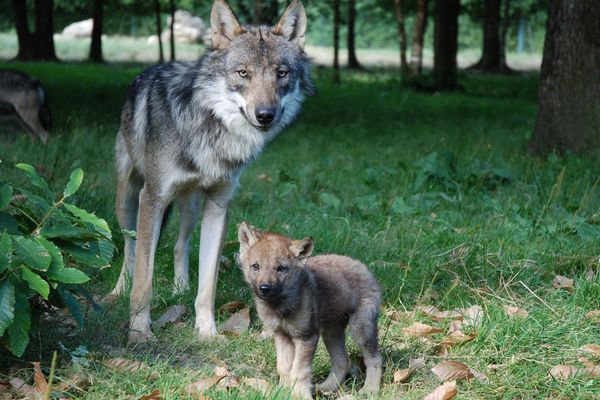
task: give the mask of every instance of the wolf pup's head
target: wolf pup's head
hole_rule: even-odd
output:
[[[298,277],[304,271],[306,260],[312,252],[314,246],[312,239],[293,240],[278,234],[260,232],[243,221],[239,226],[238,235],[240,246],[240,264],[246,280],[256,296],[264,300],[273,300],[285,294],[286,288],[299,283]]]
[[[220,74],[224,75],[228,93],[227,109],[235,108],[247,122],[255,128],[265,132],[280,127],[288,125],[296,118],[304,95],[313,92],[308,59],[303,49],[307,22],[305,10],[301,2],[297,0],[292,1],[275,27],[265,26],[241,26],[230,8],[224,0],[215,0],[211,14],[212,55],[219,59]]]

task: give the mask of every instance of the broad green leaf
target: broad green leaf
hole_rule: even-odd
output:
[[[80,327],[81,329],[83,326],[83,314],[79,303],[75,297],[67,290],[59,289],[59,293],[63,301]]]
[[[80,284],[86,282],[90,279],[85,273],[77,269],[73,268],[64,268],[57,271],[52,272],[47,274],[48,278],[52,280],[64,283],[71,284]]]
[[[77,226],[62,224],[58,225],[49,226],[47,225],[42,227],[40,231],[40,235],[46,238],[69,239],[87,240],[94,239],[99,236],[96,232],[92,230],[88,230]]]
[[[5,330],[12,324],[14,318],[15,304],[15,288],[13,282],[8,279],[4,279],[4,281],[0,281],[0,338],[4,335]]]
[[[97,245],[92,246],[88,243],[70,242],[72,243],[67,243],[61,244],[61,248],[72,256],[76,261],[88,266],[101,267],[105,266],[108,262],[104,259],[100,257],[101,256],[94,251],[97,250]]]
[[[86,222],[90,223],[99,228],[101,233],[105,236],[110,239],[111,237],[111,232],[109,226],[105,220],[100,218],[95,215],[70,204],[64,203],[63,206],[71,213],[82,220]]]
[[[4,184],[0,186],[0,209],[5,208],[10,203],[12,196],[12,187],[8,184]]]
[[[52,242],[43,237],[39,236],[34,239],[45,248],[51,256],[52,258],[51,262],[48,269],[48,274],[58,270],[64,268],[64,262],[62,254],[59,248]]]
[[[15,356],[20,357],[25,350],[29,342],[29,332],[31,323],[30,316],[30,310],[28,300],[25,291],[20,290],[16,292],[15,311],[15,315],[13,323],[8,327],[8,342],[10,350]]]
[[[84,177],[84,173],[82,169],[78,168],[71,173],[69,181],[66,186],[65,190],[63,192],[63,196],[66,198],[71,196],[76,193],[80,186]]]
[[[40,294],[47,301],[50,289],[48,283],[42,278],[37,274],[25,266],[23,266],[21,270],[23,279],[28,283],[30,289],[35,291]]]
[[[320,201],[326,206],[331,207],[335,209],[339,208],[339,207],[341,203],[340,199],[336,196],[332,194],[326,192],[322,192],[319,196]]]
[[[47,270],[52,260],[51,256],[45,247],[33,240],[25,237],[13,236],[13,244],[17,255],[21,260],[24,263],[28,266],[34,269],[43,271]]]
[[[391,211],[396,214],[408,214],[412,212],[413,208],[407,205],[404,200],[400,197],[396,197],[393,202],[391,206]]]
[[[13,215],[4,212],[0,212],[0,231],[5,231],[10,234],[20,234],[17,221]]]
[[[12,255],[12,243],[9,234],[5,231],[0,238],[0,273],[7,268],[11,261]]]
[[[30,216],[35,219],[40,220],[48,213],[53,206],[49,201],[42,197],[34,194],[26,190],[20,188],[19,191],[24,197],[24,201],[20,202],[14,203],[15,207],[26,212]],[[57,210],[52,210],[55,212]]]
[[[24,171],[30,179],[32,184],[37,187],[43,190],[47,194],[52,194],[52,193],[46,181],[41,177],[37,173],[34,167],[28,164],[22,163],[18,163],[20,164],[16,164],[16,167]]]

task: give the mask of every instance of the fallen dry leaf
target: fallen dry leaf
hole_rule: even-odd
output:
[[[152,323],[153,327],[160,328],[170,323],[176,323],[180,321],[183,316],[187,313],[187,306],[183,305],[173,305],[166,310],[157,320]]]
[[[265,393],[271,390],[271,386],[266,380],[257,378],[242,378],[241,383],[257,391]]]
[[[201,395],[204,391],[219,383],[219,381],[226,377],[224,375],[214,375],[207,378],[203,378],[186,385],[185,391],[188,395],[195,396]]]
[[[400,370],[395,371],[393,375],[393,383],[402,383],[406,381],[411,376],[413,372],[420,368],[422,368],[425,364],[425,358],[411,359],[413,358],[409,359],[409,364],[408,368]]]
[[[480,324],[483,319],[484,313],[482,307],[478,305],[474,305],[467,308],[463,308],[455,309],[454,311],[461,315],[463,319],[464,324],[476,327]]]
[[[593,322],[600,323],[600,309],[596,309],[590,311],[585,314],[585,317],[593,321]]]
[[[586,344],[580,348],[580,350],[585,352],[590,353],[596,356],[596,357],[600,357],[600,345],[594,344]]]
[[[256,176],[257,179],[263,181],[268,182],[272,182],[272,177],[270,175],[266,174],[260,174]]]
[[[455,310],[451,311],[441,311],[433,306],[417,306],[414,311],[418,311],[425,315],[426,315],[437,321],[443,321],[447,319],[451,319],[462,318],[461,314]]]
[[[227,375],[222,379],[218,382],[217,386],[223,388],[229,388],[237,387],[241,386],[237,378],[231,375]]]
[[[139,400],[160,400],[162,399],[160,390],[158,389],[154,390],[149,394],[145,395],[144,395],[139,398]]]
[[[563,289],[569,292],[573,292],[573,290],[574,280],[561,275],[556,275],[553,282],[553,287],[556,289]]]
[[[596,277],[596,273],[590,268],[586,271],[585,278],[588,281],[595,281]]]
[[[473,375],[474,378],[483,383],[487,384],[490,382],[488,377],[484,374],[472,368],[469,368],[469,370]]]
[[[127,372],[131,373],[141,371],[151,371],[148,365],[141,361],[128,359],[124,358],[113,358],[100,362],[105,366],[116,369],[122,372]],[[148,380],[155,380],[158,376],[158,372],[153,372],[149,375]]]
[[[509,318],[526,318],[529,314],[527,311],[521,308],[516,307],[507,305],[506,306],[505,304],[504,309],[506,313]]]
[[[238,335],[242,332],[248,329],[250,322],[249,309],[247,307],[231,315],[229,318],[220,328],[221,333],[226,334],[234,335]]]
[[[581,368],[569,365],[558,365],[550,369],[549,373],[553,378],[561,380],[566,380],[571,377],[581,372]]]
[[[475,334],[467,334],[462,331],[458,330],[453,332],[449,335],[441,339],[441,344],[446,345],[451,345],[462,344],[473,340],[477,335]]]
[[[240,301],[231,301],[224,304],[219,307],[219,312],[236,312],[248,306],[244,303],[245,302]]]
[[[454,332],[461,331],[463,323],[462,320],[454,320],[450,322],[449,330],[448,328],[447,334],[451,334]]]
[[[432,370],[439,379],[443,381],[450,381],[457,380],[468,379],[474,376],[469,367],[465,364],[460,362],[454,361],[444,361],[432,367]]]
[[[585,357],[580,357],[579,356],[578,361],[587,368],[592,368],[596,366],[592,361]]]
[[[451,346],[444,344],[440,344],[437,349],[437,350],[436,354],[441,357],[447,357],[451,348]]]
[[[418,322],[414,322],[412,325],[402,328],[402,332],[405,336],[416,337],[423,337],[431,334],[443,332],[443,329],[433,327],[429,325]]]
[[[38,395],[35,389],[20,378],[14,378],[9,381],[11,387],[14,391],[20,395],[28,397],[35,397]]]
[[[433,392],[429,393],[423,400],[447,400],[451,399],[456,396],[458,391],[456,385],[456,381],[449,381],[436,388]]]
[[[42,371],[41,372],[40,362],[32,362],[34,369],[34,375],[35,389],[43,398],[47,398],[46,394],[49,394],[49,387],[45,377]]]
[[[390,319],[394,321],[399,321],[407,319],[412,317],[413,313],[409,311],[399,311],[391,309],[390,309],[385,312],[386,316]]]

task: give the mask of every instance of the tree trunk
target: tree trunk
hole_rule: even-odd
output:
[[[92,6],[92,11],[93,27],[91,37],[90,55],[89,56],[90,60],[94,62],[99,63],[103,62],[102,53],[102,39],[103,17],[104,0],[94,0]]]
[[[33,37],[28,26],[27,9],[26,0],[12,0],[11,2],[18,41],[18,53],[16,57],[17,60],[28,61],[35,59],[35,50],[33,41]]]
[[[161,13],[159,0],[154,0],[155,11],[156,21],[156,27],[158,39],[159,51],[159,63],[164,63],[164,56],[162,40],[161,35],[162,35],[161,16],[160,11]]]
[[[458,48],[457,44],[458,34],[458,17],[460,9],[460,0],[436,0],[434,12],[435,25],[434,34],[434,77],[437,90],[454,90],[457,86],[457,62],[456,58]]]
[[[175,52],[175,38],[174,31],[175,17],[175,13],[176,9],[174,0],[170,0],[170,14],[171,18],[170,29],[170,60],[174,62],[176,57]]]
[[[333,63],[334,73],[334,81],[339,84],[340,80],[339,55],[339,41],[340,19],[340,0],[333,0],[333,13],[334,17],[333,28],[333,35],[334,57]]]
[[[600,141],[600,10],[597,0],[551,0],[547,23],[539,93],[539,107],[533,135],[529,144],[530,151],[537,154],[543,154],[554,151],[560,153],[568,151],[578,153],[599,149]]]
[[[253,24],[266,24],[273,25],[277,22],[278,14],[278,0],[255,0],[254,3]]]
[[[424,43],[424,39],[428,17],[428,0],[417,0],[415,20],[413,30],[413,34],[411,52],[410,68],[413,75],[420,75],[422,71],[422,59]]]
[[[348,20],[347,39],[348,61],[348,68],[351,69],[362,69],[362,68],[356,56],[355,45],[355,32],[356,10],[356,0],[348,0]]]
[[[400,70],[402,75],[405,75],[408,69],[406,54],[407,45],[406,42],[406,33],[405,29],[404,16],[402,6],[402,0],[394,0],[395,12],[398,31],[398,38],[400,54]]]
[[[35,60],[56,61],[57,57],[55,51],[53,35],[53,0],[35,0],[35,33],[34,37],[35,55]]]
[[[508,19],[509,11],[508,9],[509,5],[505,1],[504,20],[501,17],[502,0],[485,0],[484,9],[483,34],[483,44],[482,55],[479,61],[470,68],[492,73],[507,72],[508,68],[505,63],[505,49],[504,49]]]

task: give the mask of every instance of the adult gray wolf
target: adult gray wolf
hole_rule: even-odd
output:
[[[223,237],[226,232],[227,209],[243,169],[258,156],[265,146],[297,117],[304,96],[312,91],[309,61],[303,49],[306,26],[306,13],[300,1],[294,0],[274,27],[262,26],[241,26],[229,6],[222,0],[215,0],[211,14],[212,48],[196,62],[158,65],[143,71],[128,89],[116,142],[118,179],[116,211],[122,229],[136,230],[136,240],[126,237],[122,270],[112,294],[121,294],[126,286],[128,276],[132,276],[129,342],[140,343],[155,339],[151,331],[150,307],[155,250],[165,209],[173,202],[178,204],[180,212],[180,232],[174,248],[175,291],[189,289],[188,266],[189,239],[198,218],[201,193],[204,197],[199,254],[199,281],[195,307],[195,331],[201,336],[213,336],[217,334],[214,316],[214,304],[219,258]]]
[[[277,357],[277,369],[282,385],[292,386],[295,393],[304,398],[311,398],[311,363],[320,335],[329,353],[332,365],[330,374],[318,388],[323,392],[335,391],[344,380],[349,370],[350,364],[345,345],[345,329],[349,324],[352,337],[362,352],[367,369],[365,382],[361,392],[372,393],[379,389],[382,373],[382,358],[378,349],[377,321],[381,298],[379,286],[367,268],[360,262],[345,256],[333,255],[310,256],[314,247],[312,239],[293,240],[277,234],[260,232],[243,221],[238,230],[240,249],[239,260],[245,279],[253,291],[257,311],[266,328],[273,332]]]
[[[18,116],[20,120],[26,127],[32,133],[41,139],[43,143],[47,142],[49,135],[48,130],[50,129],[51,115],[46,101],[46,97],[44,89],[39,81],[33,77],[20,71],[12,70],[0,70],[0,103],[4,103]]]

